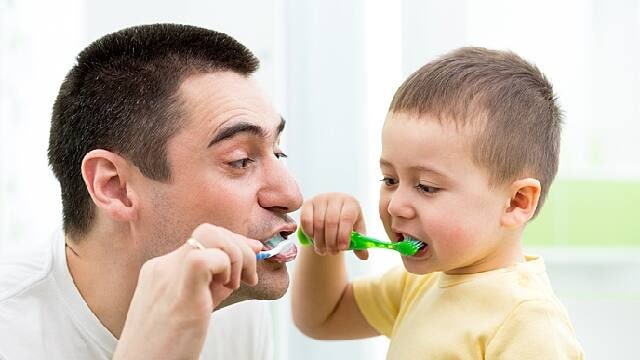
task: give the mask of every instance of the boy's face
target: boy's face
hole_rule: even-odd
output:
[[[506,258],[513,254],[516,242],[508,241],[501,229],[500,217],[509,205],[507,186],[489,187],[489,178],[485,171],[473,163],[470,147],[471,133],[469,128],[456,129],[454,122],[442,123],[428,116],[417,117],[405,114],[390,113],[386,121],[382,133],[382,152],[380,162],[383,179],[380,191],[379,212],[386,231],[392,241],[400,241],[406,234],[427,244],[426,249],[411,257],[401,257],[408,272],[421,274],[437,271],[452,273],[474,273],[501,267]]]

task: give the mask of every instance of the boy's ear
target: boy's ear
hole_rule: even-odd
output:
[[[514,181],[508,188],[509,197],[509,202],[501,219],[501,225],[507,228],[516,228],[525,225],[533,216],[537,208],[541,190],[540,182],[532,178],[527,178]]]
[[[88,191],[96,207],[103,210],[108,216],[117,221],[126,221],[135,220],[137,216],[138,199],[133,189],[128,182],[131,175],[131,165],[122,157],[112,152],[100,149],[93,150],[86,154],[83,160],[81,168],[81,172]]]

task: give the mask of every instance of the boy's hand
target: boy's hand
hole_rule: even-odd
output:
[[[300,218],[302,229],[313,241],[315,252],[320,255],[335,255],[340,252],[348,249],[350,242],[350,235],[353,230],[364,234],[366,230],[361,208],[357,200],[348,194],[338,193],[327,193],[318,195],[304,202],[301,209],[301,214]],[[366,249],[360,251],[354,251],[360,259],[365,260],[369,257]]]

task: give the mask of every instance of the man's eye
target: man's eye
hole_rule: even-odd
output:
[[[273,154],[279,159],[282,158],[287,158],[288,156],[283,152],[277,152]]]
[[[422,184],[419,184],[415,186],[418,190],[426,194],[434,194],[440,191],[442,189],[435,187]]]
[[[379,181],[382,181],[385,185],[386,186],[392,186],[397,184],[398,182],[398,181],[392,178],[388,177],[384,177],[384,178]]]
[[[244,158],[239,160],[233,161],[228,163],[231,167],[240,169],[245,168],[251,163],[255,160],[248,158]]]

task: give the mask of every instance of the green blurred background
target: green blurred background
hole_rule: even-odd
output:
[[[634,181],[560,180],[552,185],[547,200],[538,217],[529,224],[524,236],[526,245],[573,246],[640,246],[640,212],[638,208],[640,204],[640,182]]]

